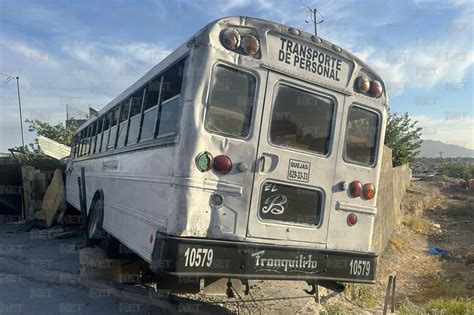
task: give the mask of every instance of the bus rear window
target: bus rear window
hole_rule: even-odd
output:
[[[334,102],[330,99],[292,87],[284,85],[280,85],[277,91],[273,109],[271,125],[270,137],[273,144],[290,148],[314,152],[325,155],[329,153],[334,111]]]
[[[356,164],[371,166],[375,163],[377,146],[379,123],[379,116],[374,112],[353,105],[349,110],[346,131],[346,138],[344,152],[345,160]]]
[[[228,67],[217,65],[212,76],[211,88],[205,121],[205,126],[207,130],[213,132],[230,136],[246,138],[249,135],[251,127],[253,110],[255,101],[256,79],[253,75]]]

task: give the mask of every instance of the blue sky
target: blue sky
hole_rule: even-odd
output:
[[[424,129],[423,137],[474,149],[473,60],[473,1],[452,0],[440,1],[354,1],[350,0],[316,1],[224,0],[202,1],[198,0],[126,1],[21,1],[0,0],[0,73],[20,76],[23,114],[24,118],[37,118],[55,123],[65,120],[67,105],[86,111],[89,106],[101,108],[202,27],[213,20],[228,15],[247,15],[275,21],[312,32],[313,26],[305,22],[307,10],[304,5],[316,6],[326,20],[319,26],[319,35],[354,53],[378,71],[388,84],[391,112],[408,112]],[[0,153],[21,143],[16,86],[12,83],[0,84]],[[36,135],[28,132],[25,124],[25,142],[30,143]]]

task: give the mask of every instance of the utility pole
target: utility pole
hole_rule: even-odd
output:
[[[312,11],[313,17],[314,26],[314,30],[315,36],[318,36],[317,31],[317,18],[316,13],[317,15],[317,10],[315,7]]]
[[[323,22],[324,21],[324,17],[318,12],[316,8],[312,9],[309,6],[305,5],[305,6],[308,10],[308,14],[306,19],[305,22],[308,23],[309,23],[308,19],[307,19],[309,14],[311,17],[311,21],[313,22],[314,26],[314,30],[315,36],[318,36],[317,27],[317,25]],[[317,20],[317,16],[318,14],[321,18],[321,20],[319,21]]]
[[[19,78],[20,77],[16,76],[17,89],[19,108],[20,119],[20,123],[22,142],[22,151],[26,150],[25,149],[24,140],[23,123],[22,125],[23,120],[22,117],[21,102],[20,91],[19,82]]]
[[[17,88],[18,101],[20,118],[21,137],[22,141],[22,150],[20,151],[24,151],[25,149],[24,139],[23,122],[22,116],[21,101],[20,93],[19,78],[18,76],[14,76],[3,73],[0,73],[0,75],[2,75],[6,77],[7,78],[4,83],[7,84],[12,80],[16,80]]]

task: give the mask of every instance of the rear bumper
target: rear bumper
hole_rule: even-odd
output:
[[[375,283],[377,257],[376,253],[370,253],[324,250],[242,242],[192,238],[172,237],[158,233],[155,242],[150,270],[158,274],[179,277],[207,277],[252,279],[303,280],[309,281],[324,280],[365,283]]]

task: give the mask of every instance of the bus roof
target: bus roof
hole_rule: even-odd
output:
[[[80,126],[75,133],[79,132],[92,122],[125,99],[127,97],[147,83],[150,80],[180,59],[189,52],[190,43],[197,38],[204,40],[209,34],[213,32],[216,27],[225,25],[230,26],[251,27],[257,29],[265,29],[269,31],[273,31],[284,34],[288,34],[289,29],[296,29],[300,32],[298,39],[312,45],[316,46],[312,39],[315,37],[313,34],[282,24],[258,18],[243,16],[231,16],[221,18],[209,23],[182,44],[175,50],[151,69],[135,82],[101,109],[97,117],[93,117]],[[328,50],[335,51],[337,55],[354,62],[377,78],[384,85],[382,80],[374,70],[362,60],[356,56],[325,39],[318,37],[322,40],[318,45]]]
[[[289,29],[297,29],[300,33],[298,38],[308,43],[316,45],[312,40],[315,36],[312,34],[301,30],[295,27],[290,26],[258,18],[243,16],[231,16],[218,19],[210,23],[202,29],[193,37],[197,37],[201,33],[209,29],[214,25],[227,24],[238,26],[245,26],[249,27],[262,28],[275,31],[280,33],[287,34]],[[322,40],[319,44],[330,50],[334,50],[333,46],[342,49],[336,53],[355,62],[363,68],[367,70],[372,74],[373,74],[381,80],[380,76],[366,63],[358,57],[320,36],[317,36]]]

